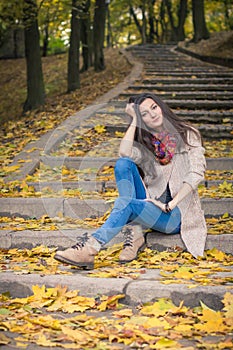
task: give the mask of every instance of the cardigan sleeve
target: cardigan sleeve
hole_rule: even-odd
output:
[[[138,147],[134,146],[133,145],[132,150],[130,157],[136,164],[140,164],[142,159],[142,153],[141,151]]]
[[[187,153],[187,168],[183,181],[184,182],[188,183],[193,189],[196,189],[199,183],[204,180],[204,177],[206,168],[206,164],[205,155],[204,157],[205,150],[201,142],[201,136],[197,135],[195,132],[191,131],[190,130],[188,140],[190,144],[190,147],[188,144],[187,148],[188,152]]]

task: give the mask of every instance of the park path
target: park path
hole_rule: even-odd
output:
[[[113,181],[97,180],[96,173],[105,166],[114,164],[117,157],[117,147],[119,140],[114,133],[125,131],[129,121],[124,112],[125,105],[129,96],[144,91],[149,91],[159,94],[178,115],[197,126],[204,138],[208,140],[232,138],[233,102],[233,71],[224,67],[208,64],[177,52],[173,46],[148,45],[146,46],[135,46],[126,51],[127,58],[135,64],[131,75],[124,82],[90,106],[68,119],[53,131],[43,136],[40,140],[29,145],[15,159],[13,164],[17,164],[22,159],[28,160],[11,179],[23,179],[27,173],[32,173],[38,166],[45,165],[55,168],[62,166],[83,170],[91,168],[96,170],[95,174],[78,181],[62,182],[62,174],[59,181],[43,181],[43,175],[39,181],[29,184],[37,188],[50,187],[57,191],[66,188],[81,188],[85,191],[102,191],[116,186]],[[184,284],[160,285],[158,270],[149,271],[138,280],[94,278],[87,277],[86,272],[80,272],[77,277],[62,275],[42,276],[38,274],[24,275],[16,275],[5,272],[1,277],[0,292],[12,289],[14,295],[22,296],[30,293],[33,284],[54,286],[58,284],[64,284],[74,289],[79,289],[81,294],[94,295],[98,293],[109,294],[118,292],[126,294],[126,301],[133,304],[150,301],[160,297],[169,297],[177,302],[183,299],[189,305],[204,299],[209,306],[219,308],[221,298],[232,285],[208,286],[199,286],[191,292]],[[50,198],[0,198],[1,215],[16,215],[39,218],[45,214],[52,218],[62,216],[74,218],[98,217],[104,214],[112,204],[102,199]],[[1,231],[1,247],[7,249],[15,247],[22,248],[31,248],[41,244],[63,248],[70,246],[84,229],[62,229],[58,231]],[[103,125],[112,136],[111,141],[99,144],[94,155],[92,151],[81,157],[74,157],[59,154],[58,150],[64,140],[68,140],[76,129],[88,131],[97,125]],[[233,198],[203,198],[201,202],[206,216],[220,216],[227,212],[233,216]],[[183,246],[179,235],[168,237],[164,235],[148,233],[147,242],[149,246],[161,250],[176,246]],[[208,235],[207,249],[215,247],[228,253],[233,253],[233,234]],[[208,169],[219,170],[232,170],[233,158],[207,158]],[[208,187],[217,182],[205,181],[204,185]],[[120,235],[110,243],[117,243],[122,239]],[[111,143],[116,145],[112,152]],[[145,292],[145,280],[148,286]]]

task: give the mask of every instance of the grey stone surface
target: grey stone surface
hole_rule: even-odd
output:
[[[101,169],[102,166],[107,165],[114,165],[117,158],[111,157],[69,157],[41,156],[41,162],[49,166],[54,167],[58,167],[64,165],[69,168],[73,168],[80,169],[90,168]],[[207,165],[207,169],[212,170],[232,170],[233,166],[233,158],[227,158],[221,157],[223,158],[206,158]]]
[[[93,180],[79,181],[62,181],[62,178],[61,181],[56,181],[58,182],[53,181],[35,182],[27,182],[28,186],[32,186],[34,187],[36,191],[41,191],[41,189],[45,188],[49,188],[54,190],[55,191],[59,191],[63,189],[81,189],[84,191],[95,191],[102,192],[104,189],[109,188],[116,188],[116,182],[114,181],[97,181]],[[201,184],[208,188],[212,187],[213,186],[218,186],[224,182],[225,181],[229,183],[233,184],[233,180],[232,180],[205,180],[201,182]],[[94,173],[93,178],[95,178],[96,177]]]
[[[232,170],[233,168],[233,158],[208,158],[207,161],[207,168],[210,170]]]
[[[64,229],[61,224],[60,229],[53,231],[28,230],[20,231],[0,230],[0,248],[6,249],[15,248],[26,248],[30,249],[39,245],[44,245],[50,247],[57,247],[60,249],[64,249],[69,247],[74,244],[81,235],[86,232],[90,234],[96,230],[93,228],[88,228]],[[183,248],[185,248],[184,244],[181,238],[180,234],[170,235],[163,234],[159,232],[153,231],[148,233],[147,234],[147,246],[157,250],[162,251],[173,248],[177,246]],[[233,234],[227,233],[226,234],[216,235],[208,235],[205,249],[209,249],[216,248],[230,254],[233,254]],[[121,232],[106,245],[107,247],[117,243],[123,242],[123,236]],[[59,224],[55,224],[59,227]]]
[[[80,157],[52,156],[46,155],[41,157],[41,162],[46,165],[52,167],[58,167],[65,166],[68,168],[72,168],[82,170],[88,168],[93,168],[97,171],[106,165],[113,165],[115,164],[116,158],[112,157]]]
[[[63,206],[64,198],[8,198],[0,198],[0,216],[21,216],[31,218],[39,218],[44,215],[49,215],[47,216],[53,217],[58,216],[59,213],[63,213]]]
[[[110,207],[108,203],[103,200],[78,200],[74,198],[66,198],[64,202],[64,216],[73,218],[82,219],[87,217],[91,217],[95,218],[103,215]]]
[[[147,234],[147,245],[150,247],[159,251],[161,251],[178,246],[182,248],[186,248],[181,238],[180,234],[170,235],[168,235],[157,232],[154,231]],[[225,252],[226,253],[233,254],[233,234],[229,234],[225,233],[227,234],[215,235],[208,235],[207,237],[205,250],[209,249],[216,248]]]
[[[195,289],[191,290],[188,288],[188,284],[179,283],[175,284],[162,284],[160,278],[158,269],[153,270],[145,270],[143,274],[136,281],[129,278],[106,278],[88,277],[86,273],[78,270],[71,275],[58,275],[40,276],[39,274],[23,275],[16,275],[7,271],[1,275],[0,294],[9,291],[13,297],[25,297],[31,294],[32,285],[45,285],[48,287],[56,287],[57,285],[66,286],[71,290],[79,290],[80,295],[84,295],[88,297],[95,297],[105,295],[125,294],[125,298],[122,301],[131,306],[155,301],[159,298],[170,298],[175,304],[179,305],[180,301],[184,300],[185,305],[194,307],[200,305],[200,301],[204,302],[208,307],[216,309],[221,309],[223,305],[221,301],[226,291],[232,292],[231,286],[197,285]],[[232,269],[227,276],[233,276]],[[221,272],[216,275],[221,278]]]
[[[127,289],[127,293],[128,303],[134,305],[140,303],[145,303],[151,301],[156,301],[158,297],[166,298],[170,298],[175,304],[179,305],[180,301],[184,300],[184,304],[192,307],[200,305],[200,301],[204,302],[208,307],[216,309],[221,309],[221,301],[223,297],[227,290],[227,288],[223,286],[198,286],[193,290],[191,292],[187,285],[179,283],[180,284],[170,284],[166,285],[161,283],[156,279],[154,280],[138,280],[133,282],[128,285]]]
[[[219,215],[223,215],[224,213],[228,213],[231,215],[233,215],[233,203],[232,198],[219,198],[221,199],[213,198],[202,198],[201,201],[202,207],[205,213],[205,215],[215,216]]]
[[[48,215],[52,218],[61,215],[69,217],[82,219],[88,217],[93,217],[102,216],[106,211],[112,207],[112,203],[102,200],[98,200],[86,199],[82,200],[74,198],[50,198],[43,197],[39,198],[0,198],[0,216],[19,216],[35,218],[39,218],[44,215]],[[202,207],[206,215],[215,216],[220,216],[227,212],[231,215],[233,215],[233,203],[232,198],[222,198],[218,199],[210,198],[202,198],[201,201]]]
[[[105,295],[109,295],[120,294],[124,293],[124,289],[128,282],[128,279],[122,279],[108,278],[110,279],[100,278],[88,277],[81,273],[80,272],[74,273],[71,275],[56,275],[40,276],[39,274],[23,275],[14,275],[16,274],[6,272],[1,275],[0,293],[3,293],[9,291],[13,297],[19,296],[20,297],[24,297],[32,294],[31,289],[33,285],[38,285],[40,286],[45,285],[48,287],[56,287],[57,285],[66,286],[71,290],[79,290],[80,295],[84,295],[88,297],[95,297]]]

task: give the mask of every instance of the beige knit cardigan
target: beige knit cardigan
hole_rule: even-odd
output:
[[[197,189],[198,184],[203,180],[206,167],[206,163],[204,155],[205,151],[201,143],[201,138],[196,135],[193,131],[189,131],[188,136],[188,141],[190,145],[183,144],[176,152],[171,162],[166,165],[162,165],[149,155],[147,150],[144,152],[141,146],[134,144],[130,158],[143,169],[145,176],[143,180],[146,188],[148,197],[158,199],[166,189],[168,183],[171,192],[171,196],[174,197],[180,189],[184,182],[189,184],[193,189],[178,205],[181,212],[181,229],[180,231],[181,237],[187,249],[194,257],[203,256],[207,233],[204,211],[202,210],[200,200]]]

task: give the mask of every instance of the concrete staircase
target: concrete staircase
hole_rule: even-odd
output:
[[[107,144],[100,145],[101,156],[92,157],[88,153],[83,157],[58,156],[54,155],[62,141],[69,137],[73,130],[80,128],[88,130],[99,124],[104,125],[109,132],[124,132],[130,120],[125,116],[124,109],[129,96],[145,91],[150,91],[161,96],[178,115],[196,125],[205,139],[211,140],[225,138],[232,139],[233,103],[233,73],[231,69],[205,63],[175,51],[175,46],[148,45],[146,46],[134,46],[124,53],[134,65],[130,76],[120,85],[106,94],[94,104],[70,117],[55,130],[46,134],[39,140],[30,144],[14,160],[13,165],[17,165],[22,158],[28,161],[21,166],[20,171],[7,178],[7,181],[25,178],[26,174],[33,174],[35,170],[43,164],[54,168],[64,165],[69,168],[83,170],[89,168],[95,168],[97,172],[107,165],[113,165],[117,157],[117,151],[110,155],[102,156],[107,149]],[[126,291],[129,300],[136,302],[140,300],[144,282],[148,283],[155,292],[147,293],[143,300],[148,301],[161,296],[171,296],[177,293],[188,300],[192,299],[194,294],[199,298],[206,294],[222,297],[226,287],[207,289],[201,287],[193,294],[186,290],[181,291],[179,286],[158,286],[158,277],[148,275],[145,279],[128,286],[128,282],[111,279],[91,279],[80,273],[78,278],[79,282],[72,280],[72,276],[48,276],[42,279],[38,276],[31,277],[27,276],[12,276],[6,274],[2,274],[1,290],[6,290],[15,283],[17,294],[24,295],[30,292],[31,283],[54,285],[60,283],[68,284],[72,288],[82,289],[90,295],[97,292]],[[111,207],[110,203],[103,200],[67,198],[0,198],[0,216],[13,216],[34,217],[39,218],[43,215],[47,215],[53,218],[61,215],[74,218],[96,217],[102,215]],[[59,231],[1,231],[1,238],[0,247],[7,249],[15,247],[23,248],[31,248],[41,244],[66,248],[75,242],[77,236],[82,233],[82,229],[63,229]],[[57,191],[64,188],[81,188],[87,191],[102,191],[107,187],[115,188],[114,181],[102,181],[97,182],[95,177],[75,182],[62,182],[62,175],[60,181],[29,183],[36,188],[50,187]],[[227,212],[233,216],[233,202],[232,198],[212,199],[203,198],[201,202],[206,216],[220,216]],[[162,250],[175,246],[184,247],[179,235],[170,237],[157,233],[148,233],[147,242],[150,247]],[[208,236],[206,249],[215,247],[228,253],[233,253],[233,235],[225,234],[214,236]],[[208,169],[232,170],[233,158],[207,158]],[[116,243],[122,240],[120,233],[110,244]],[[206,181],[205,186],[212,186],[212,181]]]

